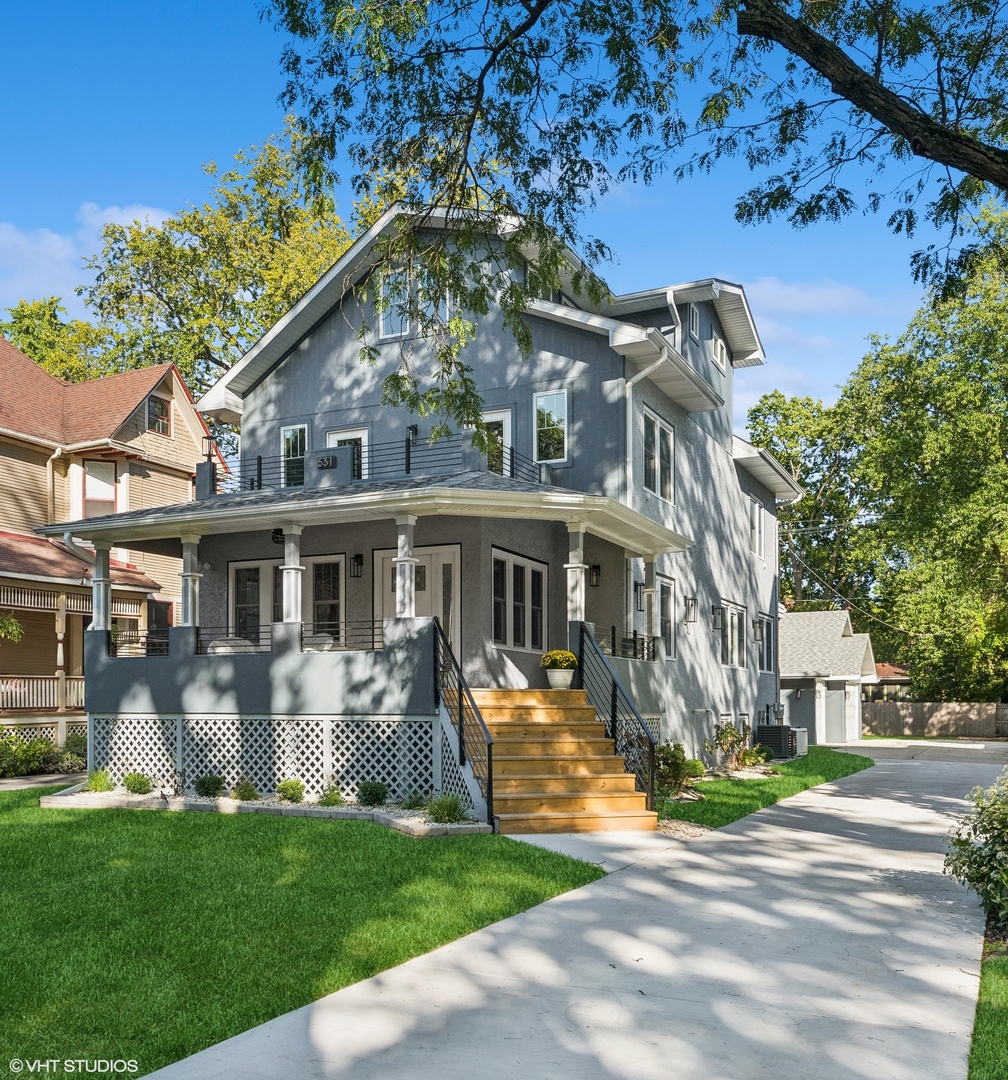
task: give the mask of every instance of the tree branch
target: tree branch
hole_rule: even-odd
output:
[[[833,90],[892,131],[908,140],[914,154],[947,165],[1008,192],[1008,152],[947,128],[890,90],[856,64],[841,48],[789,13],[774,0],[742,0],[744,6],[737,13],[738,34],[755,36],[779,44],[802,60],[831,84]]]

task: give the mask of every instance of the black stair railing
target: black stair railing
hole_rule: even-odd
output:
[[[488,824],[494,826],[493,799],[493,739],[481,715],[439,620],[435,618],[434,674],[436,705],[444,704],[458,735],[457,755],[460,766],[468,762],[485,798]]]
[[[615,753],[623,758],[626,771],[635,775],[636,789],[646,794],[648,810],[654,810],[655,739],[636,706],[624,688],[606,656],[583,621],[580,625],[578,676],[579,687],[586,691],[589,703],[595,708],[597,716],[606,726],[607,737],[615,740]]]

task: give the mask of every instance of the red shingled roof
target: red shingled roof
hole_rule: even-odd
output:
[[[875,666],[877,677],[881,680],[900,680],[909,681],[909,675],[906,669],[894,664],[883,662],[876,662]]]
[[[50,375],[6,340],[0,336],[0,428],[63,446],[109,439],[174,366],[166,363],[77,383],[70,383]]]
[[[59,543],[26,535],[0,531],[0,573],[13,576],[24,576],[85,580],[82,583],[91,584],[92,567]],[[161,585],[139,570],[111,559],[110,564],[113,585],[137,587],[149,591],[158,591]]]

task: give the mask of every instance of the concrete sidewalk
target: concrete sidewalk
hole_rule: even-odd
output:
[[[219,1044],[153,1075],[163,1080],[297,1080],[326,1077],[443,1080],[486,1078],[625,1078],[635,1080],[728,1078],[964,1080],[977,990],[984,918],[973,897],[941,876],[943,837],[970,787],[994,781],[999,764],[892,760],[839,782],[814,789],[694,841],[652,837],[627,851],[620,836],[548,840],[621,868],[602,879]]]

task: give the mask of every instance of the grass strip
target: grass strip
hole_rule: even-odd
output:
[[[705,797],[700,801],[680,802],[672,800],[665,803],[661,810],[661,817],[688,821],[715,828],[723,826],[811,787],[858,772],[875,764],[870,758],[822,747],[809,747],[808,756],[773,765],[782,775],[756,779],[717,778],[700,783],[697,788]]]
[[[598,867],[492,834],[417,840],[372,823],[273,816],[95,810],[40,810],[38,789],[0,793],[0,904],[5,924],[0,946],[0,1059],[134,1058],[143,1074],[601,876]]]
[[[989,923],[983,954],[978,1000],[975,1017],[969,1061],[968,1080],[1003,1080],[1008,1074],[1008,936],[1003,932],[992,931]]]

